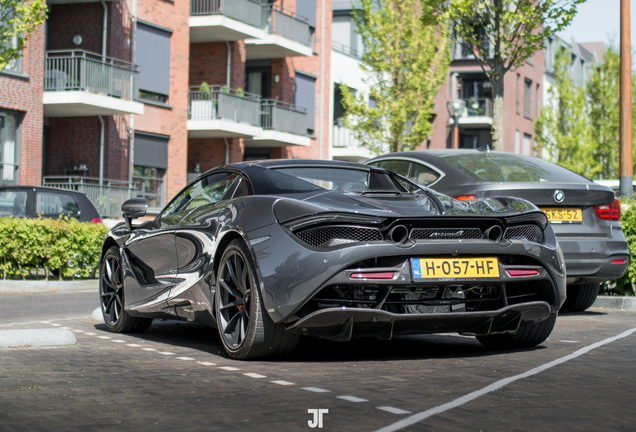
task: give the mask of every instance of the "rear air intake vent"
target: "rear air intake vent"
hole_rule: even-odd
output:
[[[415,240],[434,241],[445,241],[468,240],[479,240],[483,238],[482,231],[478,228],[416,228],[411,231],[411,239]]]
[[[542,231],[540,227],[535,225],[523,225],[519,226],[513,227],[507,229],[505,233],[505,239],[510,240],[522,240],[542,244],[544,240]]]
[[[346,244],[362,242],[378,241],[383,239],[380,230],[375,228],[343,226],[327,226],[325,227],[313,228],[300,231],[295,233],[300,239],[309,244],[316,247],[331,247]]]

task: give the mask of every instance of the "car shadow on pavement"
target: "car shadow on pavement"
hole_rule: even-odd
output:
[[[432,334],[430,335],[398,336],[388,341],[366,338],[354,339],[349,342],[336,342],[319,338],[303,337],[295,351],[287,357],[260,360],[267,362],[288,362],[292,363],[353,361],[416,360],[439,358],[462,358],[485,357],[505,354],[510,352],[531,351],[545,349],[540,345],[530,349],[496,350],[487,348],[480,344],[476,338],[454,334]],[[155,320],[149,330],[143,333],[130,333],[126,336],[145,342],[153,342],[192,349],[227,359],[230,359],[224,350],[217,329],[199,324],[167,320]],[[97,324],[95,329],[109,335],[114,335],[108,332],[104,324]]]
[[[565,315],[566,316],[604,316],[609,314],[607,312],[599,311],[593,311],[585,310],[587,311],[573,312],[565,312],[559,311],[559,316]]]

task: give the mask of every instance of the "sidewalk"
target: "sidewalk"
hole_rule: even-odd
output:
[[[629,297],[607,296],[598,296],[596,302],[590,307],[595,308],[614,309],[623,310],[636,310],[636,297]]]
[[[0,295],[7,294],[22,294],[46,292],[60,292],[64,291],[68,292],[75,291],[98,290],[99,286],[99,279],[87,279],[76,281],[58,281],[54,280],[44,281],[46,280],[38,281],[6,280],[0,280]]]

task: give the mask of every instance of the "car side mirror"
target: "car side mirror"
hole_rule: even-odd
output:
[[[131,221],[136,218],[145,216],[148,206],[147,201],[143,198],[133,198],[124,202],[121,207],[122,212],[122,216],[124,219],[128,229],[132,231],[132,226]]]

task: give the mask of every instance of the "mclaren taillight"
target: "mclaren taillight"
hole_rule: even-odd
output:
[[[93,218],[92,221],[93,224],[103,224],[103,222],[101,218]]]
[[[463,195],[452,197],[455,199],[461,201],[467,201],[476,200],[478,197],[476,195],[472,194],[470,195]]]
[[[625,259],[616,259],[612,261],[612,264],[624,264],[628,261]]]
[[[355,273],[351,274],[350,279],[393,279],[394,275],[394,272],[366,272],[364,273]]]
[[[539,271],[535,269],[508,269],[507,271],[509,275],[514,277],[527,276],[535,276],[539,274]]]
[[[621,207],[619,199],[615,199],[613,203],[606,204],[593,206],[595,212],[599,219],[603,220],[616,221],[620,221],[621,211]]]

